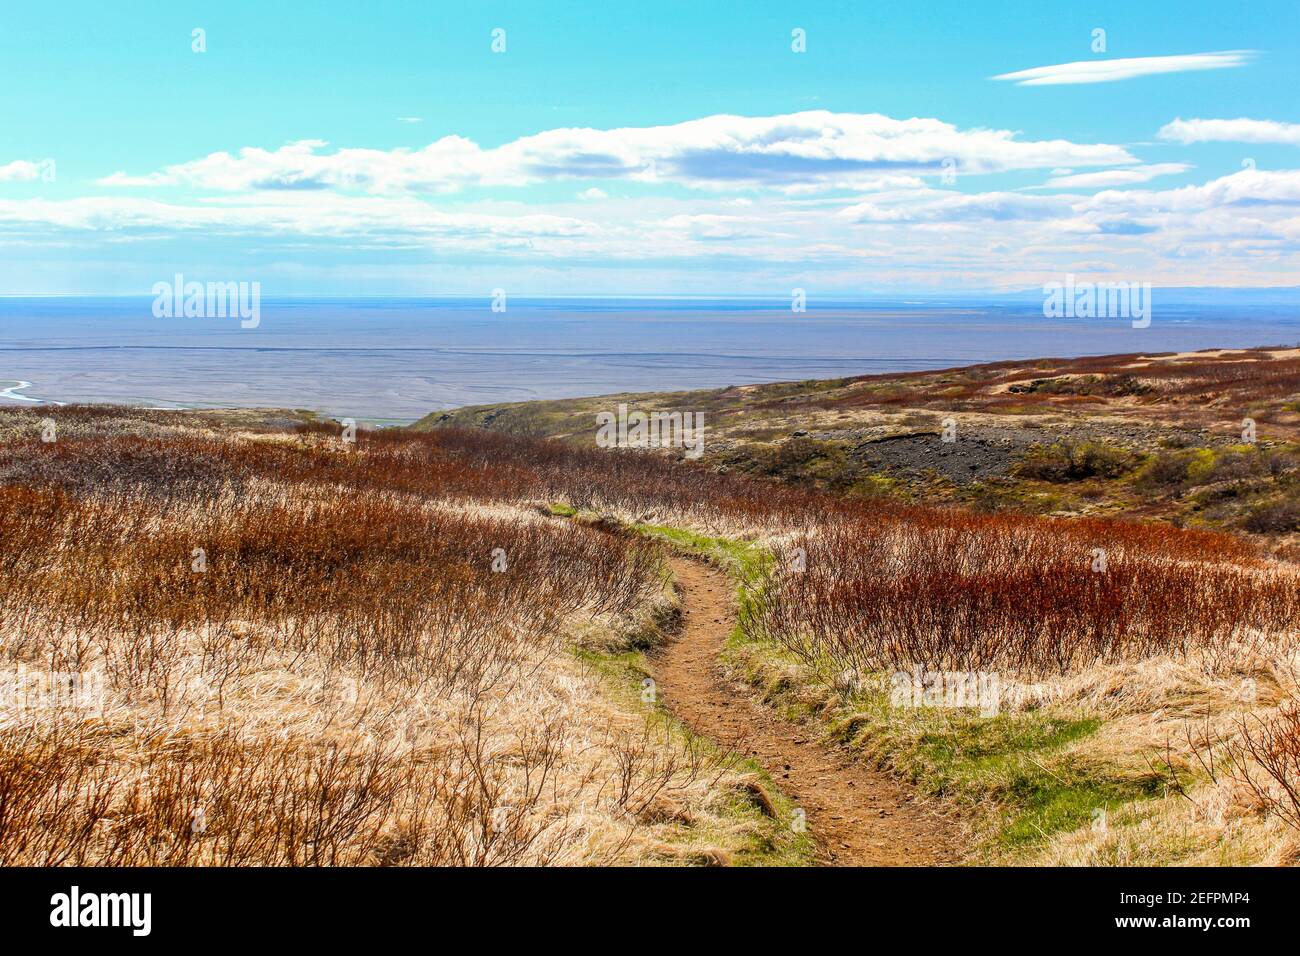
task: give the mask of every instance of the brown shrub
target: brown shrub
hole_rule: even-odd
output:
[[[750,625],[809,660],[828,658],[838,666],[866,671],[912,667],[997,668],[1029,672],[1061,672],[1091,663],[1227,645],[1260,632],[1277,632],[1300,624],[1300,589],[1292,575],[1265,572],[1253,565],[1244,546],[1230,536],[1180,531],[1164,526],[1097,520],[1072,521],[894,508],[836,522],[792,542],[751,608]],[[792,560],[794,548],[804,549],[804,562]]]

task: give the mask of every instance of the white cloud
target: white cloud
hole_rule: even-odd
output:
[[[233,232],[345,237],[382,242],[408,236],[453,236],[476,239],[600,240],[620,243],[633,256],[647,226],[694,238],[794,238],[796,250],[804,240],[857,242],[851,229],[945,223],[994,231],[1029,227],[1116,221],[1125,217],[1150,219],[1171,230],[1198,230],[1197,216],[1220,216],[1219,228],[1230,221],[1290,223],[1300,218],[1300,170],[1244,170],[1206,183],[1156,191],[1147,189],[1105,190],[1092,195],[1069,194],[1041,195],[1001,191],[968,193],[950,189],[898,189],[839,207],[781,199],[751,200],[740,217],[734,199],[645,199],[587,206],[583,218],[542,211],[543,207],[501,201],[445,211],[418,197],[347,196],[334,193],[262,192],[183,202],[108,196],[56,200],[44,199],[0,200],[0,225],[44,224],[70,230],[109,231],[148,229],[177,233],[213,229]]]
[[[21,160],[17,160],[4,165],[0,165],[0,182],[12,182],[31,181],[39,178],[42,172],[42,164]]]
[[[578,237],[593,231],[591,224],[578,219],[544,213],[504,214],[442,211],[416,199],[330,196],[273,195],[216,202],[180,204],[128,197],[87,197],[63,200],[0,200],[0,224],[46,224],[65,229],[94,231],[149,230],[173,233],[218,229],[234,234],[275,234],[364,237],[384,241],[411,236],[456,237],[465,239]]]
[[[594,179],[676,183],[715,190],[771,189],[788,193],[833,189],[880,189],[898,177],[941,174],[949,168],[962,175],[1057,167],[1129,165],[1137,162],[1122,146],[1076,143],[1064,140],[1022,141],[1010,130],[962,129],[936,119],[916,118],[900,120],[881,115],[813,111],[767,117],[717,115],[666,126],[598,130],[586,128],[553,129],[487,149],[461,136],[447,136],[419,150],[344,148],[325,153],[326,143],[310,139],[271,150],[248,146],[235,154],[221,152],[139,177],[118,172],[100,181],[109,186],[183,185],[228,191],[341,189],[383,193],[407,191],[446,193],[473,186],[518,186],[563,179]]]
[[[1147,182],[1157,177],[1182,173],[1192,168],[1190,164],[1178,163],[1161,163],[1075,174],[1068,170],[1052,176],[1045,185],[1031,188],[1099,188]]]
[[[854,204],[841,211],[842,217],[858,223],[936,223],[943,222],[1044,220],[1068,216],[1072,210],[1068,201],[1055,197],[1027,196],[1019,193],[999,192],[967,194],[950,191],[927,191],[923,193],[900,195]]]
[[[1013,81],[1024,86],[1101,83],[1154,75],[1246,66],[1257,55],[1255,50],[1236,50],[1207,53],[1149,57],[1088,60],[1033,68],[994,76],[995,80]]]
[[[171,186],[177,184],[177,180],[174,176],[161,172],[135,176],[119,171],[104,177],[97,181],[97,185],[127,187]]]
[[[595,187],[592,187],[576,194],[579,199],[587,201],[608,199],[608,195],[605,191]]]
[[[1100,192],[1089,199],[1096,205],[1120,205],[1135,209],[1148,208],[1180,213],[1217,209],[1231,210],[1243,215],[1272,208],[1280,211],[1288,217],[1294,217],[1300,202],[1300,170],[1263,171],[1259,170],[1243,170],[1202,184],[1161,191],[1137,190]]]
[[[418,124],[423,122],[422,117],[406,116],[401,116],[396,118],[398,122],[409,124]]]
[[[0,200],[0,244],[77,246],[93,251],[110,242],[135,242],[165,263],[189,238],[246,249],[250,236],[277,261],[310,262],[318,254],[329,260],[363,249],[403,249],[491,268],[627,270],[643,275],[670,275],[682,272],[736,277],[779,274],[790,267],[841,274],[858,287],[886,275],[917,285],[984,284],[1041,283],[1043,274],[1112,270],[1159,284],[1300,284],[1300,170],[1244,170],[1205,183],[1158,190],[1139,186],[1088,193],[969,192],[970,180],[960,180],[961,188],[903,187],[843,198],[793,199],[784,195],[638,194],[608,202],[461,200],[445,208],[429,197],[347,195],[329,190],[228,193],[168,202],[118,195],[62,199]]]
[[[1178,118],[1159,129],[1157,134],[1160,139],[1174,141],[1186,144],[1211,141],[1223,141],[1247,143],[1300,145],[1300,124],[1243,118],[1233,119],[1195,119],[1185,120]]]
[[[759,221],[753,218],[719,214],[696,214],[692,215],[677,215],[661,221],[641,223],[646,228],[663,230],[668,233],[696,240],[706,241],[733,240],[766,236],[772,234],[761,227]]]

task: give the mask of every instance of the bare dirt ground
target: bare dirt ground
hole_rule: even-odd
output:
[[[671,564],[683,597],[683,625],[679,636],[651,661],[657,686],[669,708],[694,731],[762,764],[785,794],[806,812],[808,831],[817,844],[819,864],[838,866],[937,865],[956,863],[960,856],[958,826],[931,803],[888,776],[852,762],[849,756],[816,741],[814,731],[782,718],[753,698],[749,689],[726,680],[717,658],[735,624],[734,583],[723,573],[691,559],[675,559]]]

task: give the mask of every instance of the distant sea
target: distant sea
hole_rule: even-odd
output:
[[[0,404],[31,406],[38,402],[110,402],[156,407],[271,406],[308,409],[369,422],[407,422],[434,410],[462,405],[605,394],[623,391],[673,390],[947,367],[997,360],[1270,345],[1300,345],[1300,297],[1286,290],[1250,293],[1155,290],[1151,327],[1135,330],[1127,319],[1046,319],[1041,297],[810,302],[806,313],[792,313],[788,300],[593,299],[514,299],[503,314],[491,312],[489,298],[262,299],[260,326],[243,330],[237,319],[154,318],[151,298],[0,298]]]

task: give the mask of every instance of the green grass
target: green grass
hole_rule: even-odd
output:
[[[736,764],[737,771],[752,774],[768,793],[778,814],[775,821],[762,813],[745,793],[734,792],[724,806],[723,813],[757,825],[755,831],[736,852],[733,864],[745,866],[807,866],[814,861],[815,845],[807,833],[796,833],[791,825],[795,804],[781,792],[778,786],[756,760],[742,758]],[[663,721],[683,743],[713,748],[714,743],[695,734],[673,716],[660,700],[649,706],[641,701],[643,682],[651,674],[644,652],[640,648],[616,652],[601,652],[575,648],[575,655],[602,678],[613,698],[623,706],[647,712],[647,719]],[[742,580],[758,579],[772,556],[765,550],[743,542],[697,534],[683,529],[643,524],[633,526],[637,532],[666,543],[685,553],[712,561]],[[558,516],[579,517],[578,510],[564,504],[552,504],[549,511]],[[706,832],[685,835],[689,841],[708,843],[711,836]]]
[[[738,846],[734,834],[718,834],[706,826],[682,827],[679,831],[680,844],[688,848],[694,844],[704,847],[727,845],[733,854],[732,865],[775,867],[812,865],[816,848],[807,832],[796,832],[791,825],[796,805],[784,795],[763,768],[748,758],[736,760],[736,772],[751,774],[767,791],[777,812],[775,820],[766,816],[744,792],[731,790],[720,807],[724,819],[745,824],[746,835]],[[573,653],[590,671],[598,676],[610,697],[624,709],[644,713],[647,720],[665,727],[681,744],[718,751],[712,741],[698,736],[674,717],[660,699],[649,705],[642,700],[643,683],[650,674],[644,653],[638,650],[604,653],[575,647]]]
[[[768,642],[749,638],[728,648],[731,659],[749,682],[759,687],[767,703],[792,720],[820,722],[828,739],[846,746],[868,764],[889,770],[924,792],[957,803],[977,818],[979,854],[989,861],[1012,862],[1030,857],[1051,835],[1091,824],[1094,810],[1114,808],[1160,795],[1164,780],[1154,772],[1130,770],[1089,756],[1088,747],[1075,747],[1101,731],[1104,722],[1092,715],[1058,712],[1050,707],[985,717],[972,710],[891,707],[887,675],[879,675],[860,691],[834,689],[834,669],[829,664],[809,665]]]
[[[853,692],[835,689],[836,670],[829,661],[805,662],[745,627],[746,613],[775,557],[767,550],[750,542],[706,535],[674,526],[634,525],[636,531],[726,570],[736,579],[742,614],[724,653],[724,662],[760,690],[764,702],[791,721],[819,723],[828,739],[848,747],[866,763],[889,770],[926,793],[956,802],[975,819],[979,834],[973,859],[1013,863],[1029,859],[1052,835],[1091,825],[1097,812],[1133,814],[1143,801],[1162,795],[1165,780],[1155,771],[1126,768],[1092,757],[1085,743],[1103,728],[1103,721],[1089,714],[1063,712],[1051,707],[984,717],[971,710],[891,707],[887,674]],[[619,665],[629,669],[622,680],[635,689],[646,674],[640,654],[623,657]]]
[[[1073,718],[1032,712],[980,718],[965,715],[949,716],[940,726],[921,735],[916,751],[910,757],[918,783],[933,793],[950,793],[971,804],[991,798],[1003,808],[993,841],[1003,849],[1038,844],[1053,833],[1072,830],[1091,823],[1094,811],[1156,795],[1161,782],[1152,774],[1133,777],[1065,748],[1098,732],[1103,722],[1093,717]]]
[[[733,766],[737,772],[751,775],[768,793],[778,816],[770,819],[744,791],[730,791],[721,808],[724,818],[746,824],[744,841],[735,846],[735,834],[715,834],[706,827],[682,828],[679,835],[684,846],[730,845],[733,866],[809,866],[814,862],[816,848],[810,836],[791,827],[796,806],[756,761],[740,757]],[[609,697],[626,710],[643,713],[648,721],[658,722],[683,744],[718,751],[713,741],[697,735],[673,716],[660,698],[650,705],[641,700],[645,680],[652,675],[642,646],[620,650],[603,652],[581,647],[572,648],[574,656],[599,677]],[[639,525],[636,530],[700,557],[707,557],[732,569],[736,575],[760,574],[766,551],[724,538],[711,538],[674,528]],[[553,503],[549,509],[553,515],[572,518],[580,517],[580,512],[567,504]]]
[[[743,613],[724,654],[724,660],[761,691],[764,701],[790,720],[820,722],[828,738],[855,750],[865,762],[890,770],[925,792],[958,802],[980,818],[983,841],[981,852],[986,858],[1014,862],[1028,857],[1053,834],[1091,825],[1095,811],[1107,811],[1160,795],[1164,782],[1155,772],[1137,772],[1089,757],[1087,747],[1073,747],[1098,733],[1104,723],[1093,715],[1058,713],[1050,707],[987,717],[966,710],[891,707],[885,674],[874,687],[854,692],[835,691],[835,668],[827,661],[810,664],[746,629],[744,609],[762,583],[774,556],[755,544],[670,527],[642,525],[635,529],[690,555],[711,561],[735,575]]]
[[[733,648],[749,641],[751,637],[745,623],[751,616],[757,596],[775,559],[774,555],[766,548],[741,540],[703,535],[681,528],[640,524],[634,528],[643,535],[665,542],[681,553],[708,561],[733,576],[737,582],[736,592],[738,608],[737,623],[727,641],[727,654]]]
[[[713,537],[674,527],[643,524],[633,525],[634,530],[646,536],[669,544],[681,553],[706,560],[736,577],[741,585],[753,584],[761,580],[773,560],[771,553],[763,548],[748,542],[721,537]]]

